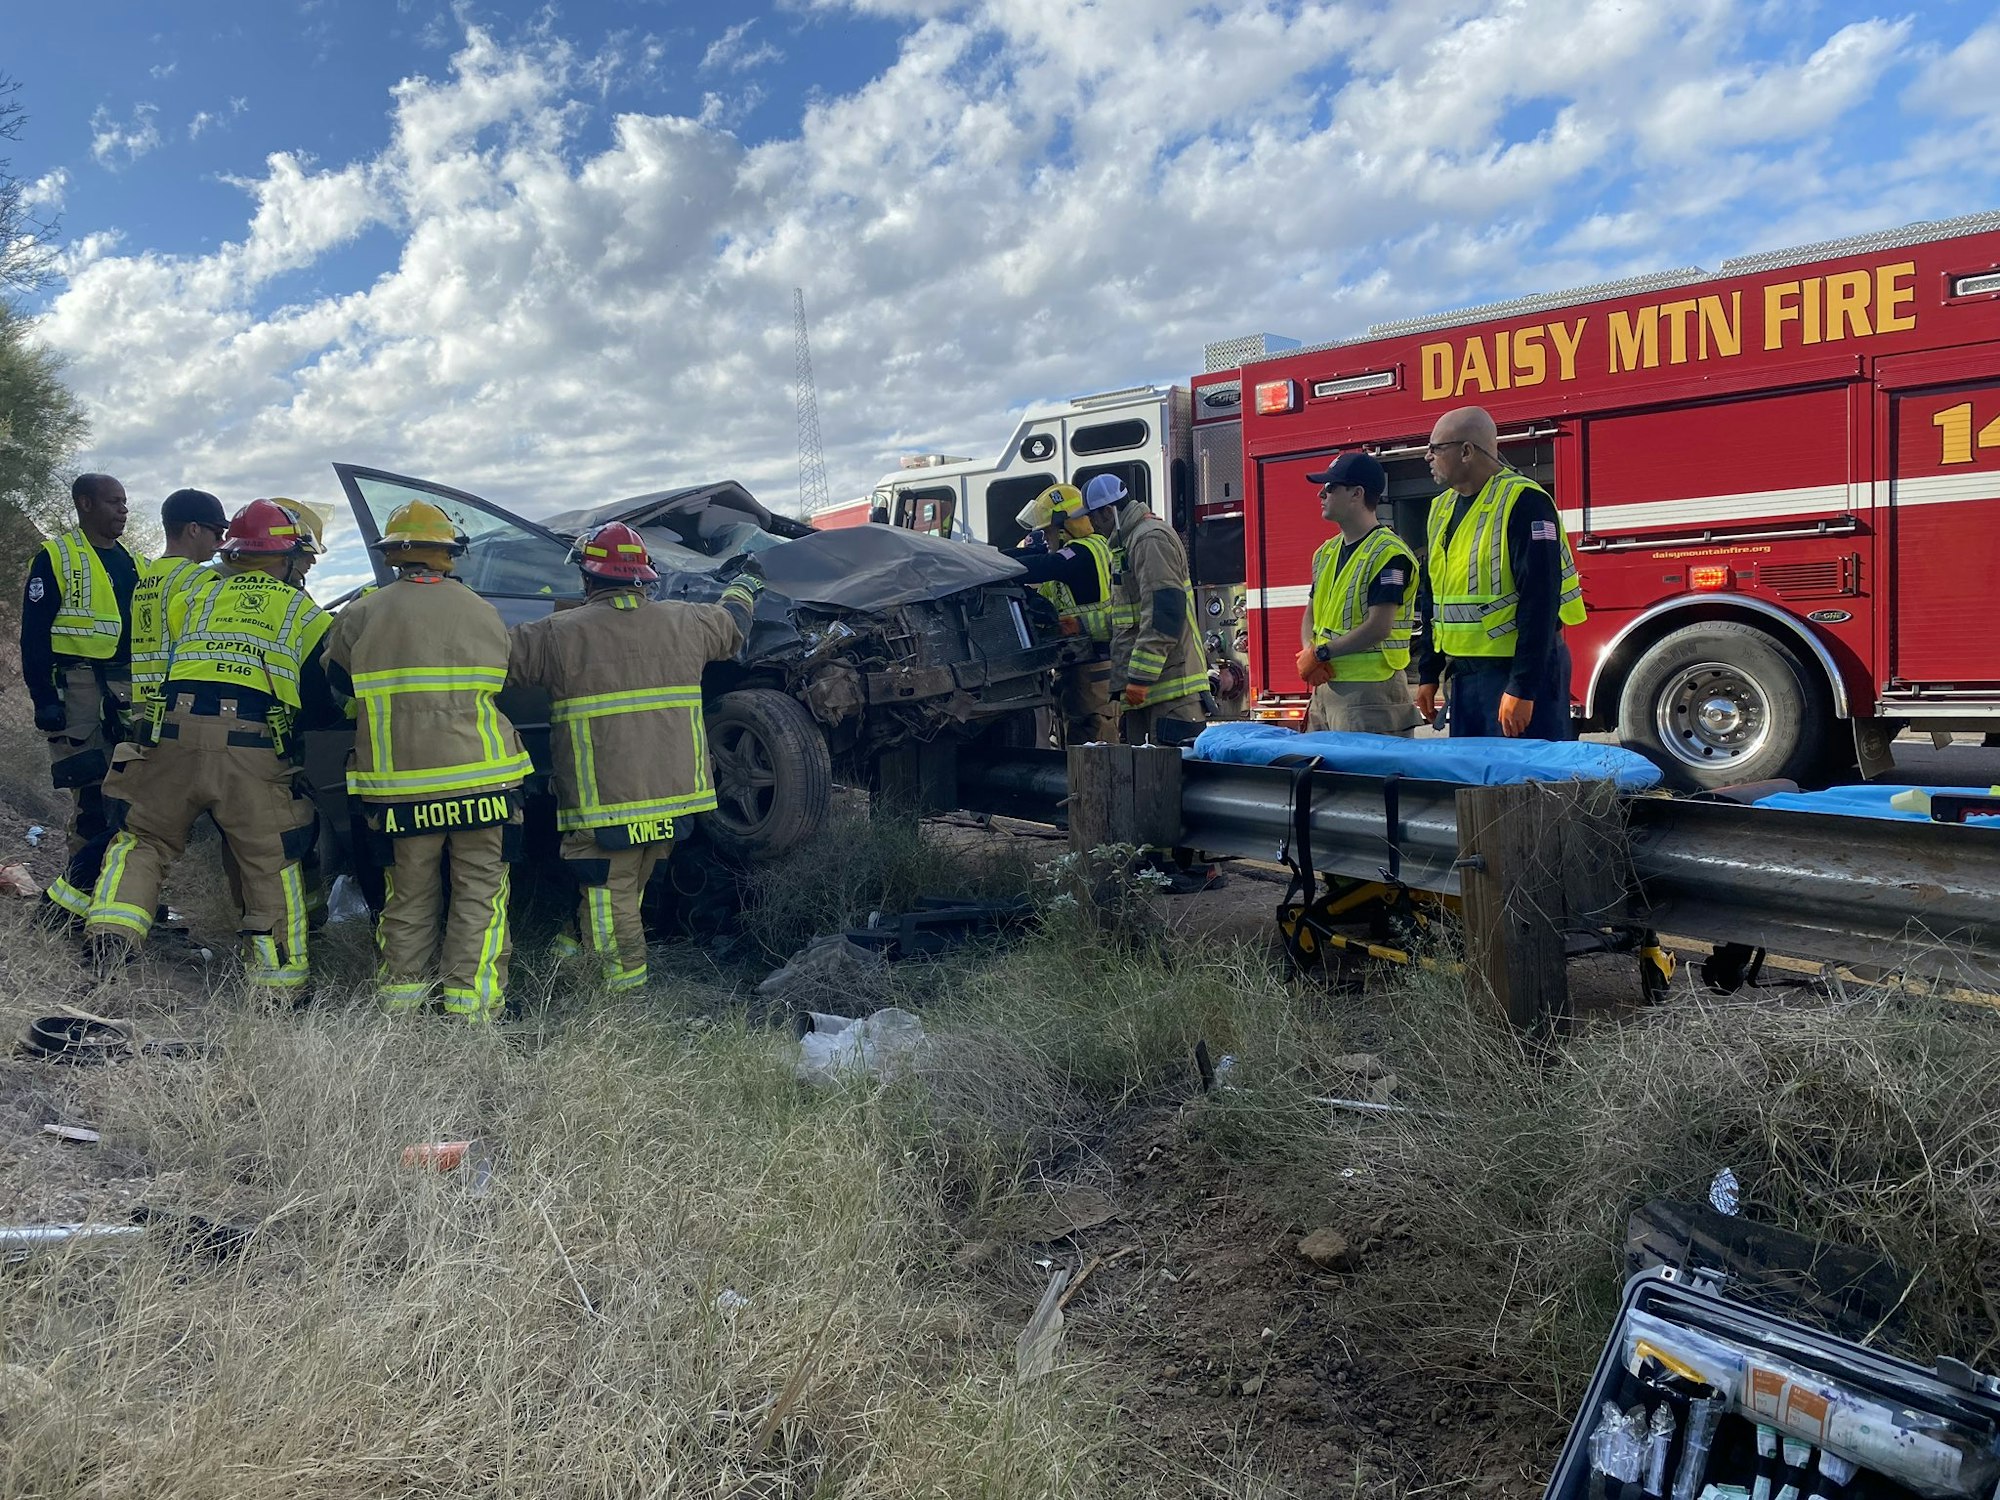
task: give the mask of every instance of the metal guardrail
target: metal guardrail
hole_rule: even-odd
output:
[[[1801,956],[1896,969],[1989,989],[2000,987],[2000,831],[1771,810],[1725,803],[1637,795],[1623,799],[1636,887],[1634,915],[1659,930]],[[1190,761],[1183,766],[1182,821],[1186,842],[1214,854],[1275,860],[1292,827],[1295,769]],[[1391,837],[1383,779],[1315,770],[1308,774],[1314,865],[1323,872],[1379,880],[1388,868]],[[1057,822],[1067,787],[1066,759],[1059,751],[1014,751],[960,761],[960,798],[969,810]],[[1399,780],[1395,832],[1402,881],[1415,889],[1458,893],[1456,785]]]

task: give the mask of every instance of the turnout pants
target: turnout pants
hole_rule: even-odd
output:
[[[1113,709],[1110,692],[1110,665],[1107,659],[1074,664],[1063,669],[1058,676],[1059,709],[1065,746],[1097,742],[1116,743],[1118,736],[1118,718]]]
[[[300,992],[308,978],[306,902],[299,865],[316,832],[311,799],[295,793],[293,767],[276,753],[264,723],[238,719],[233,712],[202,716],[177,706],[166,713],[156,746],[120,745],[106,784],[106,796],[125,805],[122,825],[107,849],[88,913],[87,932],[118,935],[136,946],[149,932],[167,867],[183,852],[191,826],[204,811],[213,817],[234,856],[240,879],[241,932],[248,982],[271,993]]]
[[[581,946],[596,955],[608,989],[622,991],[643,987],[647,978],[647,948],[641,910],[645,889],[657,865],[672,853],[672,841],[648,843],[620,849],[600,848],[593,832],[568,832],[562,838],[562,858],[581,888],[577,919]]]
[[[100,668],[88,662],[64,661],[58,670],[68,728],[48,738],[53,785],[71,792],[72,806],[67,826],[69,855],[65,870],[47,889],[48,900],[77,918],[86,917],[107,846],[114,836],[102,788],[109,766],[110,752],[123,735],[129,704],[129,679],[123,666]]]
[[[1400,672],[1383,682],[1330,681],[1315,688],[1311,698],[1306,723],[1306,731],[1331,730],[1412,737],[1421,717],[1414,704],[1406,681]]]
[[[512,953],[509,916],[510,874],[505,858],[507,824],[390,838],[385,865],[385,901],[376,926],[379,961],[377,976],[383,1010],[394,1013],[422,1009],[437,987],[445,1010],[476,1024],[499,1018]],[[369,818],[379,835],[380,813]]]

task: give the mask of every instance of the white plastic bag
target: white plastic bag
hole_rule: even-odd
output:
[[[843,1074],[856,1073],[882,1082],[894,1077],[926,1040],[920,1018],[898,1007],[886,1007],[860,1020],[813,1013],[805,1015],[809,1028],[800,1039],[800,1053],[795,1069],[797,1077],[808,1082],[832,1082]]]

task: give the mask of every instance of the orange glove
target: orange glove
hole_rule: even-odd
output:
[[[1328,664],[1319,660],[1314,647],[1306,646],[1301,649],[1296,660],[1296,666],[1300,677],[1308,686],[1316,688],[1330,679],[1330,670]]]
[[[1520,698],[1503,693],[1498,710],[1498,720],[1503,735],[1507,737],[1523,737],[1529,728],[1534,705],[1532,700]]]
[[[1146,706],[1149,690],[1148,685],[1137,683],[1129,683],[1124,690],[1123,701],[1129,709],[1141,709]]]
[[[1419,684],[1414,693],[1414,703],[1426,722],[1433,720],[1436,714],[1439,694],[1439,685],[1435,683]]]
[[[1059,620],[1059,628],[1062,635],[1071,636],[1082,633],[1082,625],[1080,619],[1074,616],[1061,616]]]

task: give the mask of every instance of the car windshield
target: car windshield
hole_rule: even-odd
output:
[[[369,513],[374,534],[380,535],[393,511],[415,499],[439,505],[469,539],[468,551],[459,559],[455,574],[481,595],[554,598],[581,596],[581,575],[567,562],[568,548],[503,513],[492,510],[462,495],[371,475],[356,475],[354,482]]]

